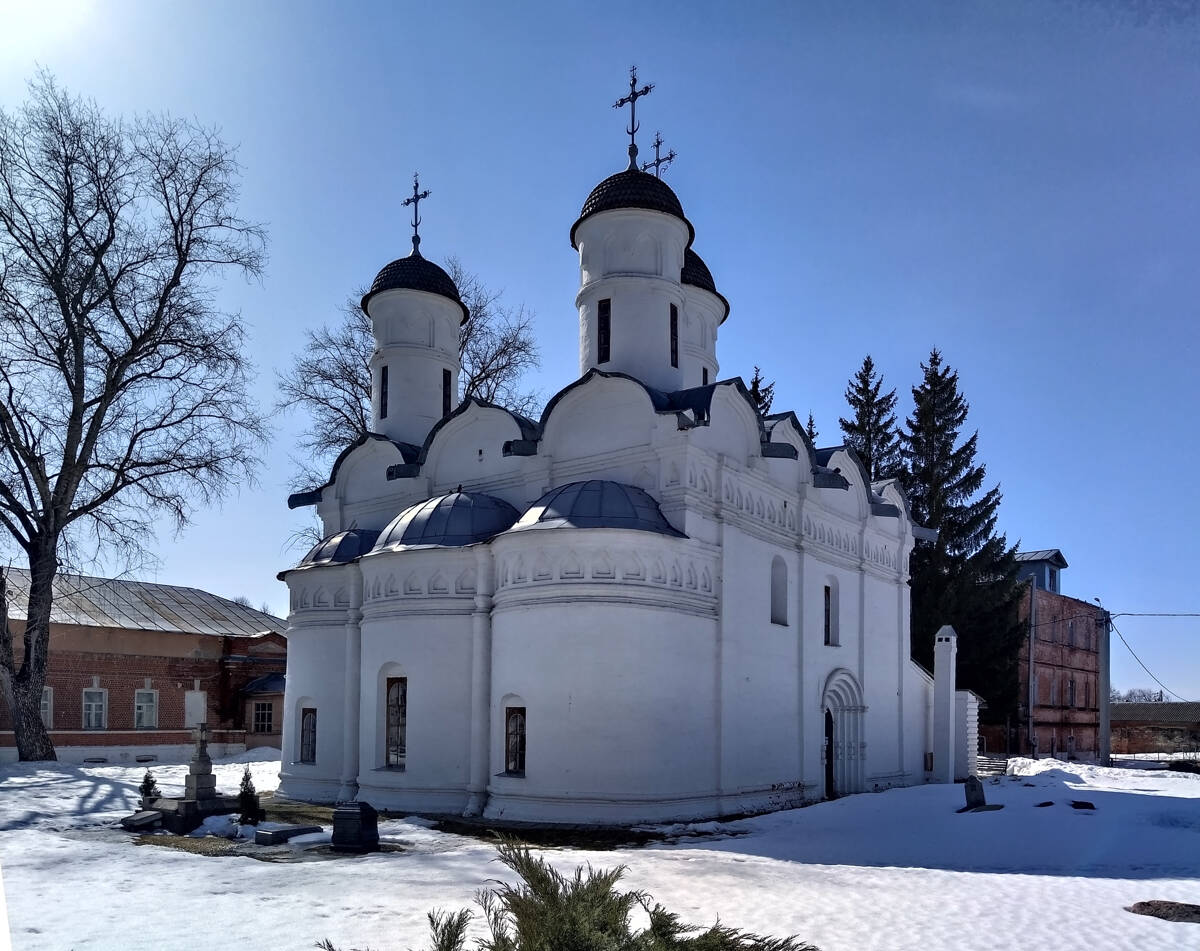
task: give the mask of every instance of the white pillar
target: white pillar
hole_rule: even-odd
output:
[[[957,638],[954,629],[946,624],[937,633],[935,639],[934,681],[933,756],[932,778],[934,782],[951,783],[954,779],[955,743],[955,711]]]
[[[353,802],[358,794],[359,750],[361,658],[362,582],[361,568],[356,564],[350,564],[347,569],[350,573],[349,584],[350,604],[347,615],[346,631],[342,766],[341,783],[337,797],[339,802]]]
[[[473,643],[471,675],[471,754],[468,791],[469,795],[465,815],[471,817],[481,816],[486,806],[490,767],[491,656],[492,640],[491,617],[493,586],[493,562],[489,546],[481,545],[476,547],[476,580],[475,607],[472,617]]]

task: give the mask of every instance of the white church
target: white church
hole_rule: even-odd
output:
[[[903,493],[893,481],[871,484],[852,450],[814,447],[792,412],[759,417],[742,379],[720,377],[717,346],[731,309],[693,245],[695,231],[676,195],[657,175],[638,169],[632,144],[629,166],[593,188],[569,234],[579,257],[579,378],[551,398],[537,421],[470,398],[458,403],[458,326],[471,318],[448,274],[418,251],[384,266],[361,301],[374,329],[371,433],[345,448],[324,487],[291,497],[290,506],[315,505],[326,536],[297,566],[280,574],[290,591],[281,796],[312,801],[367,801],[378,809],[547,822],[614,824],[700,818],[770,810],[849,793],[961,777],[971,769],[973,697],[954,690],[954,639],[938,637],[937,679],[910,660],[908,562],[914,543],[928,533],[911,521]]]

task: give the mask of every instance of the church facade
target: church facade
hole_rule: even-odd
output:
[[[760,417],[741,379],[720,379],[717,346],[731,308],[692,245],[696,234],[672,189],[631,164],[594,187],[569,233],[579,260],[579,378],[552,398],[537,421],[473,399],[458,402],[458,329],[469,316],[450,277],[418,250],[384,267],[361,302],[373,324],[372,431],[342,452],[326,486],[291,498],[290,505],[315,505],[327,536],[296,567],[281,573],[291,592],[281,795],[318,801],[364,800],[381,809],[552,822],[621,823],[699,818],[781,808],[827,797],[952,777],[936,755],[934,679],[910,659],[908,561],[921,530],[895,482],[870,484],[852,450],[814,447],[792,412]]]

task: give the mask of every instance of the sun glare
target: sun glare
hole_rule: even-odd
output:
[[[95,7],[95,0],[0,0],[0,62],[18,66],[26,72],[27,60],[40,60],[49,54],[54,53],[62,42],[75,36],[88,21]]]

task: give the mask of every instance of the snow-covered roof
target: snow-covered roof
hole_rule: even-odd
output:
[[[259,636],[270,633],[284,634],[287,624],[282,619],[199,589],[130,580],[93,577],[59,572],[54,578],[51,623],[222,636]],[[6,568],[5,575],[10,617],[25,621],[29,586],[28,569]]]

